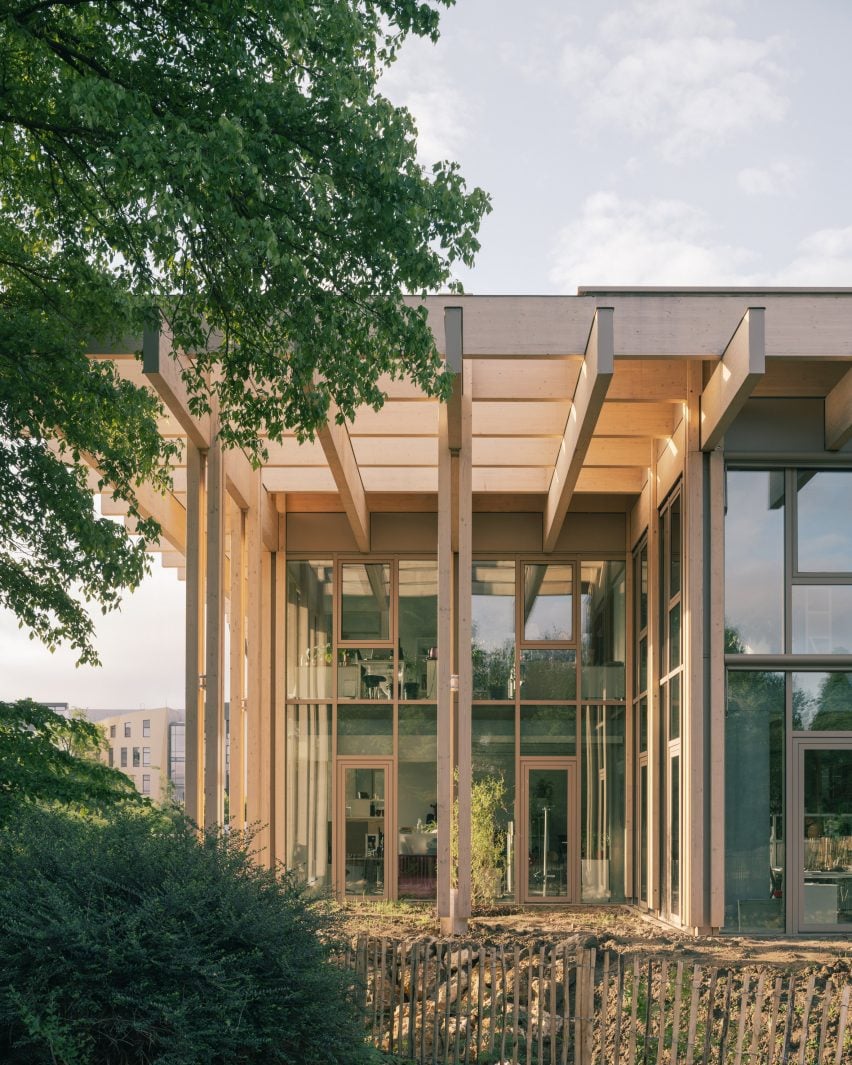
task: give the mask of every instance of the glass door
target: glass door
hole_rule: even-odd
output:
[[[816,741],[797,740],[795,765],[797,769],[794,794],[796,835],[797,931],[852,931],[852,744],[848,741]]]
[[[531,759],[521,761],[522,797],[521,823],[526,834],[521,847],[521,893],[525,902],[570,902],[576,900],[577,860],[579,832],[576,796],[576,759]]]
[[[392,866],[389,857],[393,849],[392,815],[393,807],[390,786],[392,779],[392,762],[373,761],[338,761],[337,793],[338,797],[337,870],[338,893],[343,897],[393,898],[393,886],[390,882]]]

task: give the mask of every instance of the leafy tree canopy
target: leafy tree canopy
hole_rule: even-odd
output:
[[[326,418],[332,400],[346,417],[360,404],[381,405],[380,373],[407,374],[431,394],[443,394],[447,386],[423,310],[405,305],[402,292],[424,293],[452,282],[453,263],[472,264],[479,224],[490,203],[481,189],[468,191],[455,163],[439,163],[428,173],[417,162],[412,117],[380,95],[376,81],[408,35],[437,38],[438,11],[453,0],[212,0],[0,0],[0,452],[0,601],[48,645],[68,640],[84,661],[95,661],[91,621],[70,586],[106,610],[116,606],[120,589],[138,584],[145,570],[145,538],[157,534],[152,522],[141,524],[142,540],[132,543],[121,528],[93,517],[81,459],[91,456],[122,498],[132,501],[133,485],[148,478],[163,486],[162,465],[171,448],[156,435],[156,403],[118,378],[110,366],[84,359],[85,348],[140,334],[144,325],[165,320],[177,349],[193,354],[181,363],[198,410],[216,398],[224,442],[258,452],[261,434],[310,436]],[[66,448],[63,465],[44,441],[58,432]]]
[[[103,812],[124,804],[146,807],[150,804],[140,796],[127,776],[101,762],[98,756],[104,744],[103,735],[99,727],[83,717],[67,718],[42,705],[26,699],[12,703],[0,702],[0,828],[9,826],[26,806],[69,807],[89,813]]]

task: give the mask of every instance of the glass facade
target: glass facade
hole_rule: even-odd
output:
[[[625,854],[627,842],[625,832],[626,744],[625,711],[624,707],[585,705],[581,709],[582,726],[580,755],[581,771],[581,901],[586,902],[622,902],[625,898]]]

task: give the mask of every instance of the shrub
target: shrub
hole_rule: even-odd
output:
[[[472,781],[471,790],[471,901],[473,905],[480,905],[488,902],[501,893],[505,857],[506,835],[500,824],[500,812],[505,810],[506,796],[506,786],[502,774],[482,776]],[[451,840],[451,852],[454,871],[458,861],[458,800],[454,800]]]
[[[200,839],[195,827],[176,812],[159,814],[121,809],[104,821],[26,806],[0,840],[0,1061],[12,1065],[54,1062],[58,1065],[260,1065],[358,1062],[363,1052],[360,1028],[343,974],[329,962],[320,932],[326,918],[286,881],[252,862],[248,840],[214,833]]]

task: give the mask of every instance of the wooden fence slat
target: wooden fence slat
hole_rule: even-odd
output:
[[[627,1065],[636,1065],[636,1026],[638,1003],[638,995],[640,980],[640,966],[639,959],[634,956],[633,963],[631,990],[631,1009]]]
[[[440,1017],[440,997],[441,975],[441,960],[442,956],[441,949],[437,943],[435,945],[435,975],[433,987],[434,991],[433,1026],[433,1065],[437,1065],[438,1059],[438,1048]]]
[[[670,1065],[677,1065],[679,1050],[681,1007],[683,976],[683,960],[677,962],[676,973],[676,981],[672,1020],[672,1037],[671,1046]]]
[[[775,1059],[776,1039],[777,1023],[779,1015],[781,995],[782,993],[782,981],[781,977],[777,977],[774,983],[774,988],[771,1007],[766,1059],[767,1065],[772,1065]]]
[[[737,1038],[735,1048],[735,1052],[734,1065],[741,1065],[742,1059],[742,1053],[745,1030],[748,995],[750,983],[750,974],[746,973],[744,977],[742,988],[738,1021]]]
[[[611,954],[608,949],[604,954],[601,988],[601,1000],[598,1025],[600,1034],[599,1042],[600,1048],[600,1059],[602,1063],[606,1062],[607,1051],[606,1046],[608,1030],[609,995]]]
[[[823,1007],[821,1021],[819,1031],[819,1040],[816,1062],[822,1065],[825,1050],[832,994],[832,986],[830,980],[827,980],[824,987],[823,994]]]
[[[550,1065],[557,1065],[557,949],[556,945],[552,945],[550,952],[550,1021],[549,1025],[550,1043]]]
[[[702,969],[701,965],[694,965],[688,1023],[685,1065],[692,1065],[694,1056],[695,1043],[702,977]]]
[[[586,982],[585,978],[586,956],[586,949],[578,951],[575,972],[574,1021],[574,1052],[576,1065],[587,1065],[585,1054],[585,1030],[583,1024],[585,1013],[585,999]]]
[[[402,1055],[404,1048],[404,1040],[405,994],[405,990],[407,963],[407,943],[403,940],[400,944],[400,958],[398,978],[399,987],[398,1004],[398,1022],[397,1029],[398,1033],[397,1042],[398,1052]]]
[[[453,1065],[460,1065],[460,1036],[463,1013],[463,985],[462,981],[463,971],[463,961],[464,949],[460,946],[457,953],[456,970],[456,982],[455,1015],[456,1015]],[[467,962],[470,958],[470,949],[467,947]]]
[[[616,957],[616,969],[615,986],[614,1007],[615,1013],[613,1039],[613,1065],[620,1065],[623,999],[624,991],[624,973],[621,956],[619,953]]]
[[[782,1048],[782,1054],[781,1059],[782,1065],[787,1065],[789,1058],[792,1033],[792,1028],[795,1010],[795,1005],[796,983],[795,976],[791,976],[788,987],[787,1011]]]
[[[408,1015],[408,1056],[413,1059],[416,1051],[416,1035],[418,1004],[418,987],[420,942],[415,940],[411,946],[411,960],[409,992],[407,1009]]]
[[[561,1065],[567,1065],[568,1059],[568,1050],[570,1038],[570,1011],[569,958],[569,944],[563,943],[563,1009]]]
[[[377,995],[378,999],[376,1012],[378,1017],[378,1030],[377,1039],[380,1045],[384,1037],[384,1000],[385,996],[387,941],[385,937],[382,937],[379,942],[379,964],[377,976],[378,978],[378,991]]]
[[[759,1047],[762,1029],[761,1024],[763,1005],[765,996],[765,982],[766,976],[765,972],[761,972],[758,979],[753,1015],[751,1048],[749,1054],[752,1061],[757,1060],[758,1051]]]
[[[481,945],[477,947],[477,989],[476,1032],[475,1048],[476,1052],[476,1059],[479,1060],[482,1041],[482,1021],[484,1005],[485,979],[485,969],[488,963],[488,953],[486,949],[483,961],[483,949]]]
[[[398,972],[398,959],[400,944],[394,941],[391,954],[391,970],[389,986],[388,1006],[389,1012],[389,1049],[390,1053],[394,1053],[395,1041],[395,1021],[396,999]]]
[[[444,1065],[449,1065],[450,1043],[450,1020],[452,1004],[452,980],[453,958],[454,951],[451,945],[446,954],[447,961],[446,970],[445,1022],[444,1031]]]
[[[519,1059],[520,1025],[519,1017],[520,1013],[520,983],[521,979],[520,962],[521,957],[520,948],[516,943],[514,953],[514,982],[513,986],[514,996],[513,1024],[512,1065],[518,1065]]]
[[[808,1031],[812,1002],[815,984],[815,974],[811,973],[809,977],[806,989],[805,998],[802,1016],[802,1028],[800,1042],[800,1046],[799,1061],[800,1065],[805,1065]]]
[[[538,972],[537,1013],[538,1031],[538,1065],[544,1065],[543,1055],[544,1051],[543,1047],[544,1031],[544,1006],[545,1002],[544,993],[544,982],[546,947],[543,942],[539,949]]]
[[[492,949],[489,953],[490,981],[489,1024],[487,1044],[488,1053],[492,1055],[495,1045],[496,1004],[497,974],[497,953],[496,949]],[[481,982],[484,982],[483,978],[484,974],[481,974]]]
[[[500,954],[501,970],[503,993],[501,996],[501,1026],[500,1061],[504,1062],[506,1058],[507,1016],[507,974],[505,952],[505,946],[501,944],[500,949]]]
[[[589,949],[588,956],[587,992],[585,999],[585,1011],[586,1015],[584,1044],[586,1048],[586,1054],[590,1065],[594,1062],[594,1027],[595,1005],[596,958],[597,952],[595,947]]]
[[[658,1024],[657,1055],[656,1059],[657,1065],[662,1065],[665,1045],[666,1026],[665,1013],[666,1000],[668,987],[668,964],[664,959],[661,964],[660,977],[660,984],[658,1000]]]
[[[644,1028],[643,1051],[642,1057],[644,1065],[649,1065],[649,1056],[651,1029],[651,1008],[653,999],[652,982],[653,973],[652,968],[652,961],[649,959],[647,963],[646,972],[646,986],[645,1007]]]
[[[716,989],[718,976],[718,968],[714,966],[711,970],[706,1009],[705,1034],[702,1057],[702,1061],[703,1065],[709,1065],[710,1061],[712,1038],[714,1022],[714,1013]]]
[[[719,1042],[718,1065],[724,1065],[727,1046],[727,1040],[729,1031],[732,990],[734,975],[733,971],[729,970],[723,970],[725,982],[725,992],[722,1021]]]
[[[534,949],[531,945],[528,949],[527,982],[527,1018],[525,1044],[525,1053],[526,1065],[532,1065],[533,1059],[533,1015],[532,1000]]]
[[[847,984],[843,989],[841,997],[841,1002],[838,1023],[837,1041],[835,1059],[835,1065],[843,1065],[843,1057],[845,1037],[848,1016],[850,995],[850,985]]]

